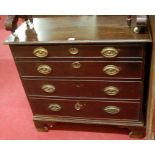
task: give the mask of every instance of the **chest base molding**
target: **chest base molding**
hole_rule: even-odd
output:
[[[146,131],[143,121],[127,120],[108,119],[100,119],[86,118],[76,117],[62,116],[58,116],[40,115],[34,115],[33,118],[34,123],[37,130],[46,132],[50,129],[52,129],[53,125],[57,122],[74,123],[92,124],[103,125],[110,125],[115,126],[121,128],[125,128],[129,129],[129,137],[132,138],[144,138],[145,136],[145,129]]]

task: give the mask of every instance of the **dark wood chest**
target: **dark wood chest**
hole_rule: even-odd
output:
[[[122,127],[126,127],[132,130],[130,136],[143,135],[145,131],[145,113],[147,106],[146,102],[147,98],[147,91],[150,51],[150,45],[151,39],[148,27],[144,33],[140,34],[134,32],[132,27],[127,26],[126,21],[126,16],[52,16],[49,18],[33,18],[33,24],[29,22],[22,24],[15,32],[15,36],[11,35],[6,41],[9,45],[19,72],[19,74],[32,109],[34,123],[38,129],[48,130],[53,122],[61,122],[84,123],[93,124],[116,125]],[[135,19],[133,16],[133,26],[135,23]]]

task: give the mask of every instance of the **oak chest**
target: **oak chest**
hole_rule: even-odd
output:
[[[29,20],[23,24],[15,31],[14,35],[10,35],[6,41],[9,45],[18,69],[21,80],[31,106],[33,114],[33,118],[36,128],[47,131],[54,122],[63,122],[82,123],[95,124],[114,125],[122,127],[126,127],[132,130],[129,134],[133,137],[136,135],[143,136],[145,131],[145,113],[147,106],[147,89],[150,53],[150,45],[151,39],[148,27],[147,26],[145,32],[141,33],[134,32],[134,27],[136,23],[134,16],[132,26],[127,25],[126,20],[126,16],[52,16],[47,18],[34,18],[33,21]]]

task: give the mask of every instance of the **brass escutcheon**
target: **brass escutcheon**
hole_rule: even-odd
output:
[[[76,69],[81,68],[81,63],[78,61],[76,61],[72,63],[72,67]]]
[[[48,107],[51,111],[55,111],[56,112],[61,110],[63,108],[58,104],[57,104],[53,103],[55,104],[50,104]]]
[[[54,93],[56,89],[55,86],[49,84],[45,84],[40,88],[45,92],[50,93]]]
[[[83,106],[85,105],[83,105],[78,102],[74,105],[75,110],[79,111],[79,110],[83,109]]]
[[[118,54],[119,53],[117,49],[112,47],[105,47],[107,48],[103,48],[101,52],[102,56],[106,58],[113,58],[117,56]]]
[[[104,90],[105,94],[110,95],[110,96],[117,95],[119,93],[119,89],[117,87],[111,86],[107,86],[109,87],[105,87]]]
[[[51,73],[52,69],[50,66],[46,65],[40,65],[37,67],[37,71],[42,74],[46,74],[44,75]]]
[[[48,53],[48,50],[42,47],[37,47],[39,48],[35,48],[33,51],[33,54],[37,57],[42,58],[47,57]]]
[[[76,48],[70,48],[69,51],[70,54],[75,55],[79,53],[79,50]]]
[[[105,112],[112,115],[117,114],[120,112],[120,108],[116,106],[106,106],[104,109]]]
[[[120,68],[114,65],[108,65],[103,68],[103,72],[108,75],[115,75],[119,73],[120,72]]]

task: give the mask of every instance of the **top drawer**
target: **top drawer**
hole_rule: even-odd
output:
[[[119,59],[136,58],[141,58],[143,57],[144,45],[138,45],[132,44],[124,45],[120,45],[116,44],[118,45],[45,45],[47,46],[41,45],[40,46],[34,45],[31,46],[27,45],[14,45],[10,46],[11,49],[15,58],[35,58],[39,59],[48,58],[92,58],[90,57],[97,58],[102,58],[110,60],[115,59]]]

